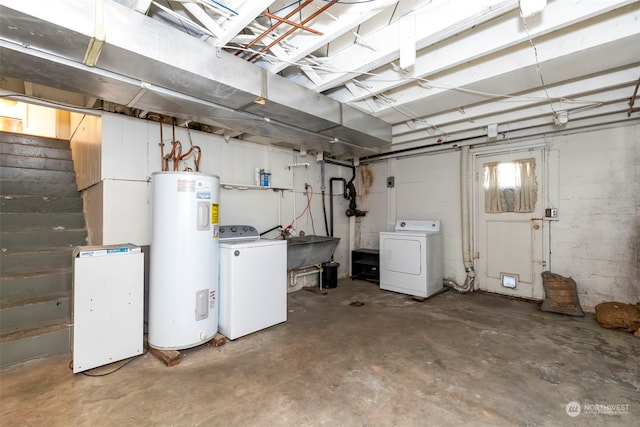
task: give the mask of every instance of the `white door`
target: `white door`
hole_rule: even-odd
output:
[[[532,299],[542,299],[544,295],[541,273],[546,265],[546,257],[543,250],[548,233],[548,225],[543,219],[544,208],[543,203],[544,154],[541,149],[475,157],[477,205],[473,207],[477,215],[476,257],[477,281],[479,288],[491,292]]]

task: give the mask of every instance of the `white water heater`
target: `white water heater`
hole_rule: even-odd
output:
[[[219,224],[218,220],[219,198],[219,177],[203,173],[162,171],[152,174],[153,207],[152,220],[152,239],[150,255],[148,342],[151,347],[166,350],[179,350],[199,345],[213,338],[218,328],[218,306]]]

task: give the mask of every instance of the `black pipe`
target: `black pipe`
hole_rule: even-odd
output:
[[[342,178],[339,178],[333,177],[331,178],[330,179],[330,196],[329,194],[330,200],[330,237],[334,237],[333,219],[334,215],[333,214],[333,185],[334,181],[342,181],[343,183],[343,187],[345,191],[345,196],[346,194],[346,188],[347,184],[346,179]]]
[[[354,168],[353,161],[350,162],[346,161],[341,161],[333,159],[326,159],[326,158],[322,160],[324,163],[328,163],[349,168]]]
[[[451,145],[453,149],[456,148],[456,144],[461,142],[465,142],[471,140],[480,138],[483,136],[473,136],[445,142],[440,142],[413,147],[391,151],[388,152],[375,154],[360,158],[359,160],[360,162],[377,159],[381,157],[390,156],[406,153],[435,146]]]
[[[322,201],[323,217],[324,217],[325,233],[326,235],[330,237],[329,232],[327,217],[325,199],[326,196],[324,188],[323,188],[321,192]]]
[[[277,225],[277,226],[270,228],[270,229],[263,232],[258,235],[261,236],[262,236],[270,232],[280,228],[281,230],[282,226],[283,225]]]

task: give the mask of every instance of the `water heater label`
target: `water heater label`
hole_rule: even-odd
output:
[[[178,179],[177,182],[177,192],[194,192],[195,190],[196,185],[195,180],[186,180]]]
[[[219,225],[215,224],[212,228],[213,230],[212,238],[217,239],[215,238],[219,238]]]
[[[211,199],[211,192],[207,191],[197,191],[196,194],[196,198],[199,199]]]
[[[200,191],[211,191],[211,182],[205,181],[197,181],[197,190]]]
[[[212,203],[211,206],[211,224],[218,224],[219,222],[219,205],[214,203]]]

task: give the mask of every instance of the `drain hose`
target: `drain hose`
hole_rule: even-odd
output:
[[[449,280],[445,280],[445,285],[449,286],[458,292],[465,293],[472,291],[474,289],[475,273],[471,256],[470,239],[470,226],[469,203],[469,147],[464,145],[461,149],[461,215],[462,237],[462,242],[463,262],[467,276],[463,285],[460,285],[453,281]]]

